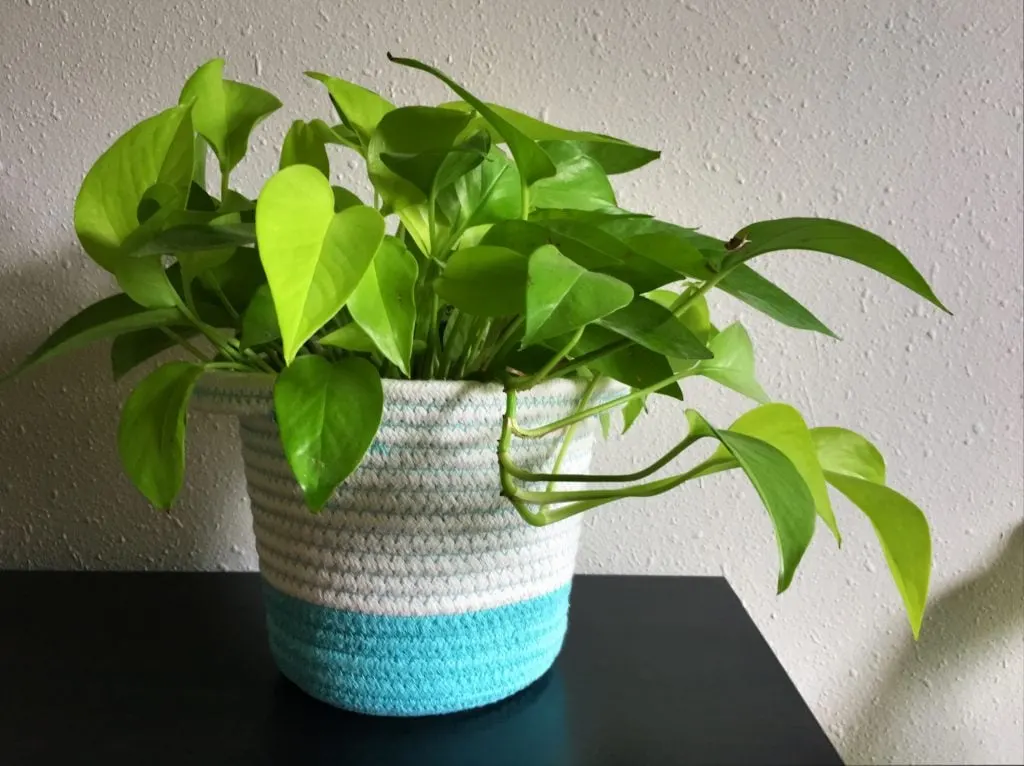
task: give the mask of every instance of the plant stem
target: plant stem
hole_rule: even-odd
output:
[[[188,351],[200,361],[206,363],[210,360],[194,345],[184,337],[167,327],[160,327],[161,331],[179,345]]]
[[[511,321],[502,332],[497,339],[493,347],[494,351],[487,355],[481,365],[489,370],[496,362],[504,360],[506,356],[510,353],[516,341],[516,333],[524,323],[524,317],[520,315]]]
[[[213,282],[214,287],[213,288],[214,292],[222,304],[234,321],[238,321],[242,318],[239,313],[233,306],[228,299],[221,286],[214,278],[209,281]]]
[[[547,477],[548,482],[547,491],[554,490],[556,482],[560,479],[559,472],[562,464],[568,453],[568,449],[577,429],[579,423],[574,423],[567,428],[563,436],[561,444],[552,467],[551,475]],[[577,413],[584,409],[597,386],[600,379],[600,375],[595,375],[588,383],[575,409]],[[512,464],[510,457],[508,463]],[[515,475],[515,471],[509,471]],[[545,479],[537,479],[541,482]]]
[[[250,368],[242,364],[235,362],[210,362],[203,365],[208,369],[220,369],[244,372],[253,372]]]
[[[687,375],[687,370],[675,374],[643,389],[636,389],[625,395],[537,428],[520,428],[513,418],[510,424],[511,428],[516,435],[527,438],[540,438],[582,420],[619,407],[634,399],[653,393],[681,379]]]
[[[526,390],[542,383],[555,368],[573,349],[577,345],[585,330],[585,326],[579,328],[573,335],[567,344],[560,350],[539,370],[533,375],[511,381],[509,385],[516,390]]]
[[[230,189],[229,188],[229,177],[230,171],[226,169],[222,164],[220,167],[220,199],[221,205],[223,205]]]

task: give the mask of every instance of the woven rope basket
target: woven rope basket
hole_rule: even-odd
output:
[[[320,514],[309,513],[283,454],[273,414],[271,376],[216,373],[205,376],[197,386],[193,409],[238,417],[272,653],[282,673],[310,695],[340,707],[370,714],[407,716],[445,713],[477,707],[508,697],[546,673],[560,650],[567,624],[569,594],[580,530],[579,517],[538,529],[527,524],[499,493],[496,449],[505,401],[500,385],[446,381],[384,381],[385,404],[381,429],[359,468],[344,482]],[[521,425],[539,425],[572,413],[581,393],[580,385],[557,379],[519,396],[517,415]],[[550,470],[560,444],[560,435],[534,440],[515,440],[512,455],[519,464],[533,471]],[[594,439],[592,428],[579,428],[561,468],[575,474],[588,470]]]

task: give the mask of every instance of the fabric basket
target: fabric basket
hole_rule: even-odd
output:
[[[570,588],[581,524],[579,517],[538,529],[527,524],[500,494],[496,452],[505,397],[499,385],[449,381],[384,381],[385,403],[381,428],[362,463],[318,514],[309,513],[283,454],[273,414],[271,375],[210,373],[197,386],[193,409],[237,416],[261,572],[270,648],[282,673],[309,694],[332,705],[369,714],[407,716],[446,713],[477,707],[508,697],[544,675],[559,653],[566,630]],[[518,396],[517,418],[522,425],[535,426],[569,415],[579,402],[581,385],[557,379]],[[512,455],[520,465],[534,471],[550,470],[562,439],[556,434],[540,440],[514,440]],[[594,439],[592,428],[580,426],[561,467],[564,472],[588,471]]]

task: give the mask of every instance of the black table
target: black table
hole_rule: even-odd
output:
[[[530,688],[508,700],[480,710],[435,718],[385,719],[345,713],[308,698],[276,672],[266,644],[258,576],[253,574],[152,574],[0,572],[0,762],[6,766],[37,764],[229,765],[234,764],[401,764],[459,766],[587,764],[620,766],[696,763],[836,764],[842,762],[724,579],[584,576],[575,579],[567,644],[554,669]]]

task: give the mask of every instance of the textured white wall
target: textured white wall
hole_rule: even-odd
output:
[[[256,81],[282,97],[288,107],[263,127],[241,177],[252,195],[275,165],[275,145],[293,117],[330,114],[319,88],[300,74],[311,67],[365,82],[400,102],[445,96],[427,76],[387,64],[386,49],[438,63],[482,95],[566,125],[600,129],[665,151],[664,160],[620,184],[623,204],[726,236],[753,219],[804,214],[841,217],[881,232],[907,251],[957,315],[944,317],[905,291],[853,266],[809,255],[775,256],[761,266],[838,330],[843,343],[785,330],[725,299],[716,302],[721,317],[742,315],[758,345],[761,374],[769,392],[804,409],[816,424],[841,423],[861,429],[887,449],[893,483],[927,509],[935,529],[935,593],[921,643],[913,644],[868,525],[852,512],[842,513],[847,543],[839,553],[822,533],[790,592],[774,597],[776,556],[767,519],[741,478],[723,475],[671,496],[600,511],[591,520],[581,570],[644,573],[725,573],[849,762],[1011,762],[1024,760],[1022,565],[1022,24],[1020,0],[875,2],[775,0],[764,2],[465,2],[125,2],[121,0],[7,0],[0,18],[0,369],[8,368],[69,313],[113,289],[77,248],[71,226],[73,197],[83,173],[117,132],[173,102],[187,73],[213,54],[227,56],[230,77]],[[187,490],[172,516],[151,512],[119,472],[113,443],[118,410],[129,385],[110,386],[105,348],[76,355],[0,389],[0,567],[239,569],[256,565],[231,424],[193,419]],[[653,418],[603,453],[598,468],[643,463],[677,439],[684,426],[677,409],[658,407]],[[694,384],[690,399],[724,424],[745,405],[734,397]],[[343,179],[357,166],[338,162]]]

